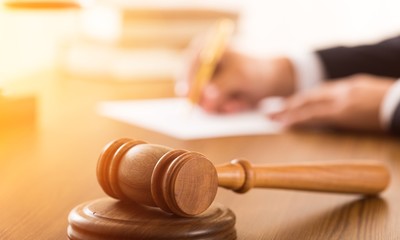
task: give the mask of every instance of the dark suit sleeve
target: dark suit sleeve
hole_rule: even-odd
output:
[[[400,36],[369,45],[363,45],[352,47],[346,47],[342,46],[316,51],[317,55],[320,59],[328,80],[333,79],[340,78],[359,73],[369,74],[387,77],[400,78]],[[393,113],[389,128],[390,132],[400,137],[400,103],[398,103]]]
[[[398,136],[400,136],[400,103],[398,103],[395,110],[393,114],[393,116],[390,123],[389,130],[394,134]]]
[[[321,60],[326,74],[327,79],[332,79],[344,77],[358,73],[363,73],[396,78],[400,77],[400,36],[370,45],[364,45],[352,47],[343,47],[345,46],[331,48],[317,51],[317,55]]]

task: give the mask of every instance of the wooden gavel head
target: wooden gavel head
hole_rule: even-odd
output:
[[[217,172],[213,164],[204,156],[198,153],[181,150],[174,150],[164,146],[152,144],[148,144],[142,141],[127,139],[119,139],[107,145],[99,158],[97,169],[97,177],[100,184],[104,191],[110,196],[118,199],[137,202],[149,206],[159,207],[165,211],[173,213],[180,216],[192,216],[197,215],[203,212],[210,206],[214,199],[218,188],[218,179]]]

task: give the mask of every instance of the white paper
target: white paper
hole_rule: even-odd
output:
[[[276,134],[282,129],[278,123],[268,120],[265,113],[262,109],[240,113],[230,114],[208,114],[198,107],[193,107],[186,99],[180,98],[167,98],[165,99],[118,101],[103,102],[99,104],[98,111],[101,115],[117,120],[145,128],[152,130],[177,138],[186,140],[193,139],[214,138],[221,137],[251,135]],[[269,104],[269,109],[277,110],[277,104]]]

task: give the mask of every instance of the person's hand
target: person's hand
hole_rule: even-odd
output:
[[[220,61],[212,78],[204,88],[199,103],[202,108],[209,112],[214,112],[227,113],[236,112],[255,107],[260,100],[268,96],[287,96],[293,93],[295,88],[294,71],[290,60],[286,58],[264,59],[253,58],[227,49]],[[183,92],[187,94],[187,89],[190,88],[190,82],[192,82],[198,66],[199,51],[192,51],[190,55],[189,62],[183,77],[187,82]],[[182,87],[182,83],[178,86]]]
[[[324,83],[319,87],[310,91],[296,94],[286,99],[284,105],[283,110],[270,114],[269,117],[273,120],[281,122],[288,127],[326,126],[357,130],[379,131],[383,130],[379,120],[379,111],[381,103],[386,93],[394,81],[394,79],[369,75],[355,75],[350,77],[334,81]]]

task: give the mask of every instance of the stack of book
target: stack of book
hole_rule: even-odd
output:
[[[99,2],[96,6],[86,9],[82,14],[80,36],[67,44],[63,50],[62,59],[62,67],[68,73],[83,76],[114,80],[172,79],[175,73],[181,66],[183,51],[194,38],[206,32],[220,19],[231,19],[236,23],[239,19],[239,7],[227,2],[188,1],[184,2],[170,1],[162,1],[141,3],[137,1],[123,1],[109,0]]]

